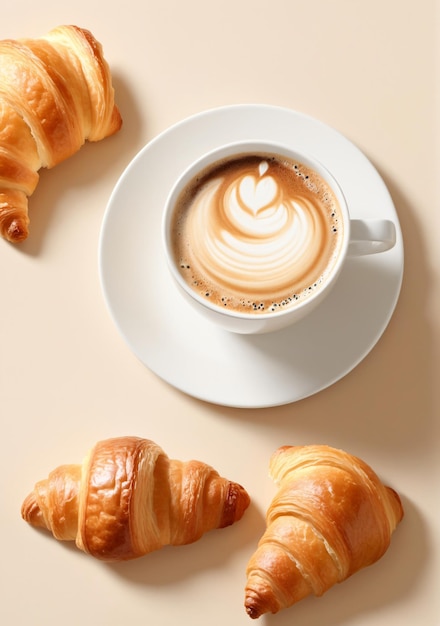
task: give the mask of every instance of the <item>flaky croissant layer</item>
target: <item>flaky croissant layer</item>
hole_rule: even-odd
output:
[[[206,531],[227,526],[239,520],[250,503],[249,496],[243,487],[222,477],[210,466],[199,461],[187,461],[171,460],[157,444],[149,440],[136,437],[121,437],[101,441],[94,446],[81,465],[65,465],[57,468],[49,474],[48,478],[37,483],[22,505],[22,517],[32,525],[48,528],[58,540],[74,540],[79,548],[97,558],[108,561],[126,560],[142,556],[166,545],[181,545],[196,542]]]
[[[275,613],[294,604],[310,594],[321,595],[334,585],[343,581],[359,570],[377,561],[387,550],[393,532],[404,515],[399,495],[391,488],[384,486],[372,469],[360,459],[340,450],[321,445],[305,446],[285,446],[276,451],[270,460],[270,473],[279,488],[267,511],[265,532],[247,566],[247,582],[245,590],[245,609],[253,620],[268,612]]]
[[[121,115],[114,101],[114,91],[109,67],[103,56],[102,46],[89,31],[75,26],[59,26],[40,39],[0,40],[0,234],[11,242],[20,242],[28,237],[28,199],[36,188],[39,179],[38,170],[43,167],[50,168],[77,152],[86,140],[98,141],[118,131],[122,123]]]

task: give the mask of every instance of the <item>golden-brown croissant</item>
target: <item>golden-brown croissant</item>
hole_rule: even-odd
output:
[[[43,167],[50,168],[77,152],[86,140],[98,141],[118,131],[122,123],[120,113],[114,101],[114,92],[109,66],[103,57],[102,46],[89,31],[73,26],[59,26],[40,39],[0,40],[0,234],[11,242],[23,241],[28,236],[28,198],[34,191],[39,179],[38,170]]]
[[[275,613],[292,605],[312,593],[318,597],[335,584],[343,581],[358,570],[377,561],[387,551],[392,533],[403,516],[401,501],[396,492],[382,483],[370,467],[360,459],[337,449],[321,445],[285,446],[276,451],[270,460],[270,475],[278,485],[278,490],[268,509],[266,520],[267,528],[248,564],[245,594],[245,609],[253,620],[268,612]]]
[[[22,505],[22,517],[31,524],[48,528],[58,540],[75,540],[78,547],[93,556],[106,561],[126,560],[142,556],[166,545],[181,545],[195,542],[207,531],[228,526],[240,519],[251,501],[243,487],[222,477],[210,465],[197,461],[184,462],[170,459],[157,444],[149,440],[136,437],[120,437],[97,442],[81,465],[67,465],[59,467],[50,473],[48,478],[37,483]]]

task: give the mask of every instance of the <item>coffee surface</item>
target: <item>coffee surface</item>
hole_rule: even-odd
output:
[[[276,311],[307,298],[319,288],[337,258],[343,235],[343,224],[338,203],[330,187],[314,170],[282,156],[261,154],[241,156],[215,164],[191,181],[180,195],[174,212],[172,237],[175,260],[185,281],[199,294],[214,304],[242,312],[259,312]]]

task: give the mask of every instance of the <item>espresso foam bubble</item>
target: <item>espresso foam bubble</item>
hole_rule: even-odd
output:
[[[330,187],[317,173],[301,164],[276,155],[262,154],[258,155],[246,155],[215,164],[192,181],[180,195],[175,209],[172,236],[175,259],[186,282],[200,295],[216,305],[244,312],[275,311],[305,299],[318,289],[333,266],[341,244],[343,226],[338,203]]]

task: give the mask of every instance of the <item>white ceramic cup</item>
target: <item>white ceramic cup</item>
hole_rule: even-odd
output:
[[[176,297],[179,297],[178,290],[198,313],[225,330],[243,334],[254,334],[271,332],[287,327],[308,315],[326,298],[336,282],[347,257],[382,253],[392,248],[397,240],[395,226],[392,221],[379,219],[367,220],[351,219],[344,194],[339,184],[329,170],[312,156],[302,151],[297,151],[285,146],[265,141],[241,141],[222,146],[205,154],[190,165],[176,180],[167,198],[163,212],[162,231],[163,246],[167,264],[176,287]],[[174,256],[172,238],[172,226],[176,203],[181,194],[197,175],[218,162],[226,158],[233,159],[239,155],[269,153],[286,157],[291,160],[296,161],[315,171],[331,189],[337,200],[343,225],[343,234],[337,257],[331,269],[319,286],[311,295],[274,311],[268,310],[258,313],[244,312],[215,304],[192,288],[183,277]]]

